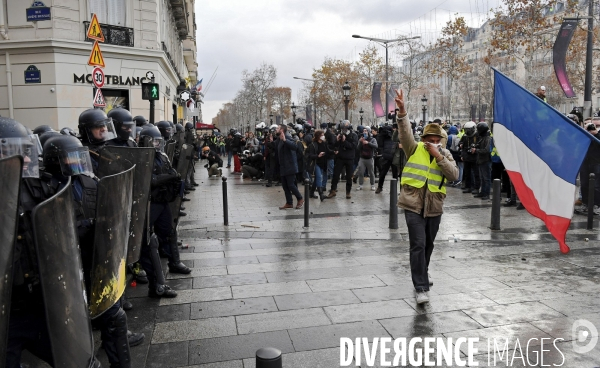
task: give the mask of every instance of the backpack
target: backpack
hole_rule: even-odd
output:
[[[450,135],[449,140],[449,150],[455,153],[458,153],[460,149],[459,147],[460,141],[460,139],[458,139],[457,135]]]

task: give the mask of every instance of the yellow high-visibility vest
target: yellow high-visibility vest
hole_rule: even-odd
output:
[[[401,179],[401,185],[408,185],[417,188],[422,188],[427,183],[430,192],[438,192],[446,194],[446,190],[445,179],[442,172],[435,159],[431,160],[431,157],[429,153],[424,147],[424,143],[419,141],[417,148],[404,167]]]

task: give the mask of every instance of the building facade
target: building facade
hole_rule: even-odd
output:
[[[79,114],[93,105],[94,89],[92,82],[92,66],[87,65],[94,42],[85,36],[93,13],[98,19],[106,41],[100,45],[104,63],[105,84],[102,89],[106,102],[106,111],[118,106],[126,108],[133,114],[149,118],[149,102],[142,99],[141,84],[146,81],[147,73],[151,71],[160,87],[160,98],[155,103],[155,120],[190,121],[193,113],[179,98],[180,89],[196,85],[197,75],[194,0],[45,0],[41,2],[30,0],[1,0],[0,10],[0,115],[12,117],[30,128],[45,124],[57,129],[64,127],[76,128]],[[51,20],[27,21],[33,5],[44,5],[49,8]]]

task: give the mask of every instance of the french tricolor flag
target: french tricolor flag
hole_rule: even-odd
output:
[[[519,197],[528,212],[544,221],[549,231],[558,240],[562,254],[570,250],[565,241],[573,213],[576,194],[576,178],[591,144],[597,144],[597,140],[574,122],[498,71],[494,69],[494,119],[493,132],[495,145]]]

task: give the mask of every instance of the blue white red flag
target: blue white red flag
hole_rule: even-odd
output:
[[[566,243],[566,236],[573,214],[576,195],[576,178],[590,146],[598,142],[594,137],[558,111],[498,71],[494,69],[494,122],[493,130],[495,145],[521,202],[532,215],[544,221],[551,234],[558,240],[561,252],[566,253],[570,251]]]
[[[202,89],[202,83],[203,79],[201,79],[195,86],[195,90],[198,92],[200,92]]]

